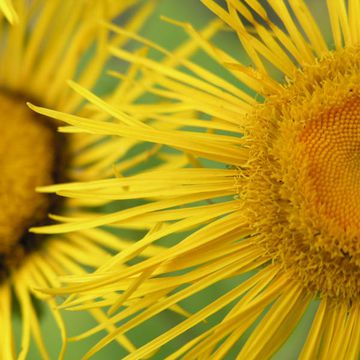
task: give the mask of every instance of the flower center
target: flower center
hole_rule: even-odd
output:
[[[311,185],[316,194],[316,206],[319,213],[331,220],[344,231],[349,232],[360,233],[360,98],[356,96],[351,96],[342,103],[336,104],[330,109],[322,114],[316,119],[311,119],[300,135],[300,140],[304,145],[304,153],[300,161],[308,161],[308,174]]]
[[[247,215],[259,242],[280,266],[289,271],[309,290],[316,294],[349,302],[360,298],[360,89],[359,82],[360,60],[360,48],[350,48],[330,54],[317,63],[307,67],[298,72],[292,82],[284,86],[282,93],[270,98],[252,113],[251,123],[255,124],[249,138],[249,143],[252,153],[247,172],[249,176],[244,193],[244,202]]]
[[[56,130],[49,120],[34,113],[27,107],[23,98],[0,92],[0,109],[2,128],[0,134],[0,167],[1,171],[0,186],[0,256],[1,262],[0,266],[4,271],[4,263],[13,262],[15,257],[19,257],[19,252],[24,252],[24,240],[27,236],[27,231],[29,227],[46,222],[48,211],[54,199],[46,194],[40,194],[35,191],[36,187],[50,184],[54,182],[56,175],[55,167],[58,159],[56,142],[58,142]]]

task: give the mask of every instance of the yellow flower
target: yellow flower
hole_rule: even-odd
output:
[[[227,279],[242,279],[237,285],[178,324],[131,353],[126,359],[146,358],[180,335],[209,318],[208,328],[175,351],[169,358],[206,359],[226,358],[233,347],[240,348],[237,359],[266,359],[275,354],[296,327],[311,303],[318,307],[300,355],[301,359],[358,359],[360,346],[360,233],[359,229],[360,201],[359,171],[360,127],[360,46],[360,1],[331,0],[327,3],[334,44],[328,47],[315,20],[302,0],[269,0],[270,13],[256,0],[228,0],[223,7],[214,0],[201,1],[236,33],[252,64],[249,68],[205,39],[216,22],[199,34],[189,24],[180,24],[203,50],[227,70],[233,79],[229,81],[205,69],[178,53],[168,55],[174,64],[157,63],[147,58],[118,49],[111,49],[114,55],[157,73],[156,86],[146,86],[150,92],[171,100],[172,104],[148,104],[148,127],[126,126],[123,115],[112,114],[119,123],[101,122],[37,107],[40,113],[67,122],[70,126],[68,130],[118,136],[164,144],[187,153],[190,166],[178,169],[145,172],[139,175],[83,185],[73,184],[46,188],[76,199],[95,193],[100,197],[113,199],[144,198],[150,201],[144,205],[87,221],[82,219],[38,229],[55,233],[127,221],[142,221],[155,224],[152,232],[120,253],[93,275],[68,278],[68,287],[50,292],[55,294],[78,293],[66,305],[80,310],[87,307],[85,302],[101,294],[105,297],[97,306],[110,306],[110,321],[121,324],[88,352],[89,357],[117,336],[127,332],[172,306],[195,296],[208,287]],[[147,246],[160,239],[168,248],[119,272],[118,267],[137,257]],[[178,117],[175,122],[179,129],[169,129],[173,115],[180,108],[198,111],[199,117]],[[227,307],[227,313],[216,324],[210,317]],[[179,233],[183,240],[173,243],[165,237]],[[126,299],[133,305],[114,314]],[[101,324],[78,338],[97,332],[105,327]],[[283,80],[277,81],[273,73],[282,74]],[[179,64],[188,71],[180,71],[174,66]],[[273,23],[271,14],[276,14],[277,21]]]
[[[58,325],[64,342],[60,356],[64,355],[67,334],[54,300],[36,291],[40,288],[58,285],[58,275],[85,273],[84,267],[98,267],[109,255],[108,250],[121,250],[127,242],[107,232],[97,229],[66,235],[47,236],[30,233],[29,228],[52,223],[48,218],[48,212],[60,211],[62,215],[70,213],[94,214],[94,206],[103,205],[104,201],[92,197],[76,201],[61,201],[55,196],[35,192],[36,187],[67,181],[93,180],[112,176],[112,165],[134,146],[135,141],[116,139],[108,140],[95,135],[61,135],[56,130],[58,123],[53,120],[36,114],[27,107],[26,102],[31,101],[60,110],[84,115],[94,114],[94,109],[82,106],[83,98],[71,90],[66,79],[75,79],[84,86],[94,88],[109,58],[107,44],[125,45],[127,39],[117,36],[109,38],[108,30],[99,23],[131,10],[138,1],[68,0],[34,1],[18,0],[13,2],[19,19],[16,24],[10,26],[5,18],[0,19],[1,39],[0,62],[0,101],[1,117],[0,148],[1,159],[0,204],[1,208],[0,225],[0,326],[1,340],[0,351],[2,359],[26,358],[32,338],[38,347],[42,358],[49,358],[42,336],[34,298],[46,301]],[[137,12],[126,21],[126,26],[134,30],[140,27],[154,4],[149,2],[143,6],[136,6]],[[20,353],[16,355],[12,321],[16,299],[18,303],[22,322]],[[107,94],[109,101],[115,101],[117,96],[124,96],[124,104],[132,102],[140,92],[129,94],[124,83],[115,94],[111,92]],[[136,158],[130,158],[121,166],[125,169],[136,164]],[[126,338],[120,336],[119,341],[128,349],[134,348]],[[91,314],[100,321],[105,317],[101,311],[95,310]],[[10,3],[2,1],[1,6],[9,10]]]

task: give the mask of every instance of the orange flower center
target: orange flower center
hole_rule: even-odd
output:
[[[301,283],[303,287],[315,295],[350,302],[360,298],[360,88],[359,84],[360,48],[356,47],[334,52],[313,64],[300,69],[280,93],[271,97],[253,112],[251,121],[252,127],[249,137],[249,146],[251,153],[246,188],[241,194],[245,199],[248,220],[254,229],[254,233],[259,234],[258,242],[275,261]]]
[[[319,118],[311,119],[300,135],[300,141],[305,144],[304,151],[306,155],[303,160],[308,162],[308,169],[311,186],[315,191],[316,197],[315,202],[318,212],[332,221],[345,232],[359,233],[360,227],[360,98],[356,96],[351,96],[344,102],[335,105],[329,110],[321,114]]]

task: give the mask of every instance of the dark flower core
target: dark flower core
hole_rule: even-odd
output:
[[[33,226],[42,225],[48,222],[48,213],[56,204],[56,197],[46,194],[42,194],[35,191],[37,187],[51,184],[61,179],[64,157],[61,148],[65,146],[60,135],[56,132],[56,128],[53,121],[32,112],[27,106],[23,97],[0,92],[1,129],[0,136],[0,167],[1,171],[0,188],[0,204],[1,208],[0,223],[0,279],[9,273],[9,269],[18,266],[28,252],[37,248],[44,239],[28,233],[28,229]]]

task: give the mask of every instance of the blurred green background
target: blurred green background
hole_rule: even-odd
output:
[[[159,19],[161,15],[182,21],[191,22],[197,29],[205,26],[213,17],[210,11],[203,6],[199,0],[159,0],[157,8],[140,32],[145,36],[168,48],[172,49],[185,39],[183,31],[170,24]],[[311,324],[312,318],[318,304],[314,302],[296,330],[285,345],[274,358],[287,360],[296,359]],[[129,333],[135,344],[141,344],[148,339],[152,339],[155,333],[160,333],[162,329],[169,328],[181,320],[180,316],[169,313],[165,313],[154,320],[147,323],[140,329]],[[182,304],[190,311],[194,311],[234,286],[243,280],[239,278],[223,282],[203,292],[195,298],[188,300]],[[56,325],[47,310],[42,309],[42,327],[46,342],[52,359],[56,359],[59,352],[60,337]],[[76,335],[92,327],[96,323],[87,313],[69,312],[63,312],[70,336]],[[83,341],[75,343],[69,343],[66,360],[79,359],[105,334],[98,334]],[[222,48],[230,52],[237,58],[247,63],[247,60],[235,36],[230,33],[225,33],[218,36],[215,41],[221,43]],[[112,343],[93,357],[93,359],[121,359],[125,353],[116,343]],[[329,34],[329,26],[327,17],[323,15],[324,7],[324,1],[312,1],[308,3],[327,34]],[[185,334],[178,339],[167,349],[155,355],[152,359],[163,359],[168,352],[179,343],[184,343],[209,325],[203,324],[192,331]],[[199,56],[198,60],[221,75],[227,77],[226,72],[204,57]],[[104,77],[100,84],[99,92],[112,86],[111,79]],[[35,346],[32,346],[29,359],[39,359],[40,356]],[[209,319],[209,324],[214,323],[222,317],[226,311],[226,310]],[[16,318],[16,330],[19,335],[21,326],[20,320]],[[234,359],[234,352],[227,358]],[[110,64],[113,69],[114,64]]]

